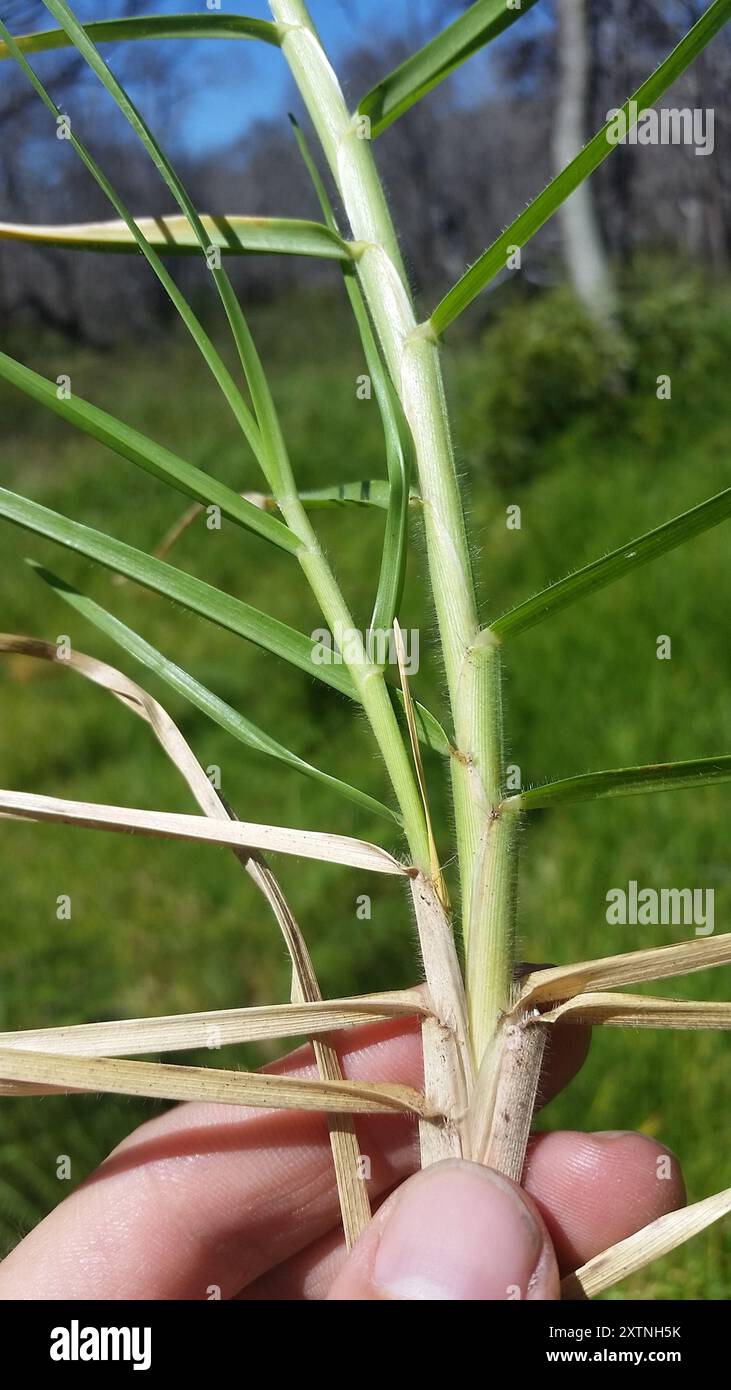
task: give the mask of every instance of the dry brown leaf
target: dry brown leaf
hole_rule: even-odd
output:
[[[73,650],[60,653],[58,646],[21,636],[7,634],[0,637],[0,651],[58,662],[107,690],[149,724],[164,750],[181,773],[206,816],[223,821],[236,819],[233,812],[216,790],[181,733],[165,710],[145,691],[113,667]],[[248,846],[232,846],[234,853],[268,901],[284,937],[292,960],[295,999],[312,1002],[320,999],[319,985],[302,934],[277,881],[260,853]],[[335,1170],[346,1242],[351,1246],[371,1217],[366,1188],[357,1171],[359,1153],[352,1118],[342,1115],[329,1121]],[[329,1042],[313,1038],[313,1049],[321,1078],[332,1081],[343,1079],[336,1051]],[[38,1093],[32,1084],[26,1087],[26,1093]]]
[[[173,547],[185,532],[205,510],[204,505],[196,502],[184,511],[167,531],[152,553],[156,559],[165,559]],[[273,496],[254,491],[246,491],[238,494],[245,500],[265,511],[272,512],[277,511],[277,505]],[[113,575],[112,582],[119,587],[127,585],[131,582],[123,575]],[[149,596],[149,591],[141,590],[141,596]]]
[[[448,892],[439,861],[432,825],[426,782],[408,679],[402,631],[396,617],[393,624],[397,658],[412,756],[426,824],[430,864],[431,882],[421,873],[411,884],[422,957],[427,982],[437,1017],[425,1018],[422,1024],[422,1042],[425,1092],[441,1111],[466,1116],[472,1070],[471,1053],[468,1040],[466,1003],[463,982],[448,914],[450,908]],[[420,1126],[420,1158],[422,1169],[447,1157],[469,1157],[467,1125],[446,1120],[441,1122],[421,1121]]]
[[[204,510],[204,505],[200,503],[194,503],[187,509],[169,529],[153,553],[156,558],[164,560],[178,540]],[[241,497],[263,510],[272,512],[277,510],[274,498],[260,492],[249,492],[240,492]],[[122,583],[129,582],[122,576],[116,576],[117,580]]]
[[[407,1086],[346,1081],[325,1081],[263,1073],[253,1073],[106,1058],[87,1058],[0,1048],[0,1092],[8,1095],[25,1093],[22,1086],[30,1084],[36,1094],[38,1086],[56,1091],[87,1091],[186,1101],[205,1101],[246,1106],[356,1114],[390,1113],[432,1117],[434,1113],[423,1095]]]
[[[361,1154],[353,1117],[341,1112],[336,1116],[328,1115],[327,1120],[346,1247],[350,1250],[368,1225],[371,1217],[370,1201],[360,1164]],[[291,996],[292,1006],[315,1005],[321,1001],[321,991],[310,953],[298,923],[278,884],[273,879],[276,902],[276,913],[292,966]],[[343,1074],[337,1049],[330,1039],[312,1036],[311,1041],[319,1075],[323,1081],[342,1081]]]
[[[540,1016],[541,1023],[554,1023],[562,1020],[619,1027],[682,1029],[731,1029],[731,1003],[726,1002],[685,1000],[639,995],[597,992],[578,995]]]
[[[474,1157],[520,1184],[533,1117],[547,1033],[544,1028],[526,1026],[524,1022],[513,1023],[506,1019],[498,1037],[500,1060],[488,1133]]]
[[[410,881],[424,968],[434,1017],[425,1019],[422,1025],[425,1092],[438,1112],[450,1118],[436,1122],[428,1121],[420,1125],[421,1164],[423,1168],[446,1157],[470,1157],[469,1138],[466,1121],[469,1098],[473,1082],[473,1069],[467,1030],[467,1017],[464,987],[451,926],[435,887],[424,875],[420,874]]]
[[[71,670],[108,692],[149,725],[163,750],[183,777],[198,804],[207,816],[228,820],[233,814],[213,786],[208,776],[180,731],[165,709],[142,688],[117,669],[97,659],[71,649],[61,652],[58,645],[16,634],[0,634],[0,652],[38,659],[59,665],[62,670]],[[281,897],[274,878],[260,854],[249,847],[242,848],[238,845],[233,847],[233,852],[267,899],[279,922]]]
[[[680,976],[731,962],[731,933],[655,948],[651,948],[533,972],[524,979],[519,1000],[521,1010],[543,1002],[557,1002],[587,991],[614,989],[619,986]]]
[[[0,1049],[49,1052],[78,1057],[113,1057],[207,1048],[217,1050],[228,1045],[309,1035],[401,1017],[431,1014],[423,994],[416,991],[395,991],[382,994],[295,1004],[284,1004],[62,1026],[0,1033]]]
[[[667,1254],[731,1211],[731,1187],[717,1194],[678,1211],[665,1215],[592,1259],[562,1282],[562,1299],[569,1300],[595,1296],[657,1259]]]
[[[155,837],[179,839],[238,849],[255,849],[323,861],[389,875],[405,875],[407,870],[385,850],[360,840],[334,834],[182,814],[85,802],[2,789],[0,793],[0,811],[24,819],[67,824],[86,828],[139,833]]]
[[[327,1119],[346,1246],[350,1250],[368,1225],[371,1215],[368,1193],[361,1171],[359,1147],[353,1117],[341,1113]],[[267,895],[279,925],[292,965],[291,999],[293,1004],[313,1004],[321,1001],[321,992],[312,960],[299,925],[277,881],[264,862],[258,867],[262,878],[262,889]],[[324,1080],[339,1081],[343,1075],[337,1050],[332,1041],[312,1036],[311,1041],[319,1075]]]

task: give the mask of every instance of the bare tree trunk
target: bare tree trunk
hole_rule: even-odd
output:
[[[560,170],[579,152],[585,141],[589,91],[590,53],[587,19],[587,0],[556,0],[558,25],[558,87],[553,138],[553,152],[556,169]],[[612,326],[616,304],[611,272],[600,232],[591,183],[587,181],[570,197],[560,210],[564,251],[570,278],[576,292],[596,321]]]

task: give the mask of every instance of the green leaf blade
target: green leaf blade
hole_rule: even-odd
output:
[[[70,126],[69,139],[72,147],[105,196],[129,230],[185,325],[218,385],[244,435],[260,463],[264,466],[261,442],[257,425],[241,393],[203,326],[163,264],[155,249],[147,242],[131,213],[91,153]],[[4,38],[8,53],[16,62],[56,122],[61,116],[61,111],[20,50],[16,41],[0,18],[0,33]]]
[[[342,665],[318,662],[314,657],[315,645],[311,638],[200,579],[152,557],[120,541],[74,521],[0,487],[0,515],[13,523],[84,555],[89,559],[171,600],[260,647],[353,699],[357,698],[351,678]]]
[[[384,804],[357,788],[325,772],[298,756],[238,712],[184,670],[172,662],[135,632],[93,600],[36,562],[30,561],[31,568],[57,595],[136,660],[228,733],[254,751],[267,755],[328,787],[368,811],[400,825],[400,818]]]
[[[376,137],[466,60],[500,34],[534,6],[537,0],[524,0],[520,7],[510,8],[505,0],[478,0],[459,18],[374,86],[359,103],[358,113],[370,117],[372,137]]]
[[[95,43],[130,41],[148,39],[215,39],[258,40],[279,48],[281,40],[279,26],[271,22],[245,16],[210,13],[195,15],[159,15],[123,18],[106,21],[93,21],[83,26],[88,37]],[[22,52],[32,54],[56,50],[72,46],[72,41],[62,28],[17,36],[16,43]],[[0,42],[0,61],[11,57],[9,46]]]
[[[261,647],[356,702],[359,698],[350,674],[342,663],[321,661],[315,658],[316,644],[311,638],[200,579],[117,540],[0,487],[0,517],[82,555],[94,562],[153,591],[225,629]],[[444,757],[450,754],[450,745],[445,732],[435,717],[423,706],[414,704],[420,740]],[[402,703],[400,691],[392,690],[397,703]]]
[[[581,599],[623,578],[637,568],[680,546],[731,516],[731,487],[650,532],[646,533],[552,585],[510,610],[490,625],[490,631],[501,640],[518,635]]]
[[[298,495],[299,499],[308,510],[315,510],[342,507],[375,507],[384,510],[388,509],[390,494],[390,484],[386,481],[379,478],[331,485],[321,488],[299,490]],[[418,497],[413,491],[409,499],[412,504],[418,503]]]
[[[387,516],[377,589],[370,626],[378,634],[390,631],[400,608],[406,576],[410,483],[415,467],[415,452],[412,436],[397,393],[385,368],[362,291],[354,267],[343,267],[345,285],[359,332],[368,370],[380,413],[384,435],[388,476]],[[318,169],[296,119],[290,116],[299,150],[312,181],[328,227],[337,233],[335,213]]]
[[[615,122],[609,119],[573,160],[566,166],[477,260],[437,305],[428,322],[439,337],[473,301],[496,275],[505,268],[511,247],[522,248],[549,219],[570,195],[609,155],[616,146],[609,137]],[[625,114],[628,130],[632,124],[632,102],[637,113],[652,106],[688,67],[731,17],[731,0],[714,0],[709,8],[667,58],[624,104],[621,109]]]
[[[655,764],[591,773],[564,779],[528,790],[508,799],[503,803],[506,810],[530,811],[568,804],[647,793],[656,793],[731,781],[731,755],[721,755],[717,757],[662,764]]]
[[[210,475],[183,460],[132,427],[76,395],[60,396],[54,384],[4,353],[0,353],[0,377],[72,425],[155,477],[204,505],[216,505],[228,519],[269,541],[290,554],[296,554],[301,546],[297,538],[279,519],[250,502]]]
[[[305,219],[245,216],[241,215],[213,216],[202,214],[201,220],[209,246],[219,248],[223,255],[295,255],[350,263],[353,255],[349,244],[323,224]],[[123,254],[137,252],[140,243],[123,219],[80,224],[39,226],[0,222],[0,239],[51,246],[66,249]],[[179,256],[201,254],[199,241],[187,217],[182,216],[138,217],[134,221],[148,244],[162,254]]]
[[[194,232],[219,294],[252,396],[264,455],[263,465],[273,491],[278,494],[286,490],[288,466],[266,378],[242,309],[227,273],[216,256],[211,256],[211,248],[200,215],[183,183],[140,112],[123,86],[114,75],[65,0],[43,0],[46,5],[113,100],[142,145]]]

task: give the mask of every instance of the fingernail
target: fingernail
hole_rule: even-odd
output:
[[[542,1251],[543,1233],[518,1192],[498,1174],[477,1164],[449,1162],[425,1170],[405,1184],[383,1228],[372,1272],[373,1282],[382,1297],[403,1300],[495,1300],[524,1299]]]

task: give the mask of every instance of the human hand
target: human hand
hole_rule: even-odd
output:
[[[473,1164],[450,1162],[419,1173],[415,1126],[399,1116],[361,1116],[356,1120],[361,1153],[370,1159],[369,1191],[377,1214],[349,1258],[344,1249],[328,1134],[321,1114],[248,1110],[237,1106],[186,1104],[150,1120],[131,1135],[0,1264],[0,1299],[317,1300],[451,1299],[455,1300],[556,1299],[560,1278],[602,1250],[685,1201],[678,1163],[671,1157],[670,1177],[659,1181],[657,1159],[667,1152],[655,1141],[637,1134],[545,1133],[532,1139],[526,1161],[523,1190],[499,1175]],[[422,1085],[420,1032],[416,1023],[400,1021],[343,1033],[341,1056],[346,1077]],[[583,1062],[587,1044],[583,1029],[558,1028],[540,1088],[545,1101],[565,1084]],[[313,1075],[310,1050],[304,1047],[267,1070]]]

